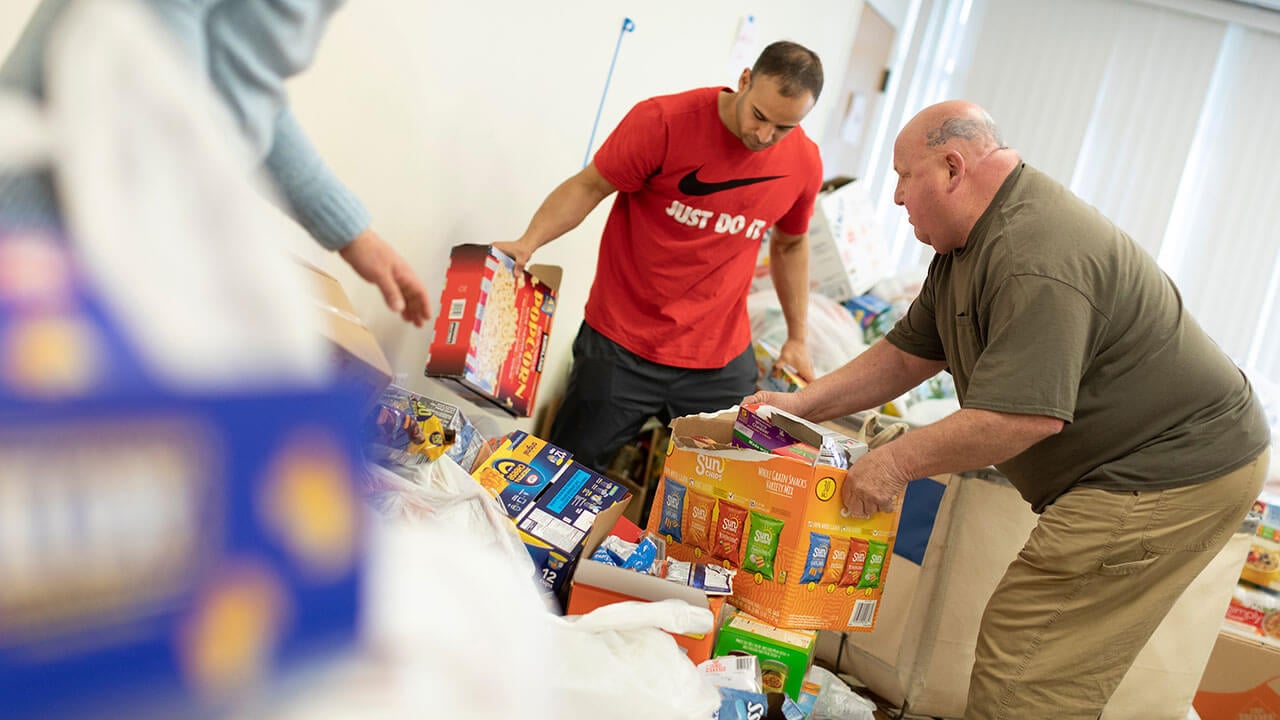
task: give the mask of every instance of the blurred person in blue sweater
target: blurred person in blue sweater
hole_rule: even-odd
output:
[[[342,0],[139,0],[155,16],[192,63],[207,76],[216,95],[223,101],[256,157],[281,193],[291,215],[324,249],[336,250],[358,275],[379,288],[389,309],[420,328],[431,315],[426,289],[407,261],[371,227],[370,213],[359,199],[332,173],[306,137],[288,105],[284,81],[306,69],[313,60],[320,38]],[[43,100],[45,49],[58,21],[73,0],[42,0],[0,70],[0,88]],[[11,227],[57,227],[61,215],[49,172],[0,172],[0,225]]]

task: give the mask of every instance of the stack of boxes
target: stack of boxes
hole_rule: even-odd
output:
[[[1256,524],[1241,578],[1229,605],[1225,624],[1211,655],[1194,701],[1196,712],[1205,720],[1269,717],[1280,709],[1280,497],[1263,495],[1255,504],[1246,527]]]
[[[478,465],[472,474],[484,488],[497,498],[504,511],[513,520],[534,562],[537,577],[546,593],[562,600],[567,580],[580,555],[592,553],[625,510],[631,496],[624,487],[572,459],[566,451],[522,431],[515,431],[506,438],[495,452]]]
[[[861,519],[847,517],[839,492],[848,464],[867,451],[864,444],[766,406],[751,406],[673,420],[668,455],[648,519],[647,532],[665,539],[667,558],[683,562],[710,563],[734,571],[733,591],[719,616],[718,631],[713,637],[676,639],[694,662],[731,654],[750,654],[758,658],[763,688],[801,702],[806,672],[812,663],[819,629],[870,633],[875,624],[899,517],[898,511]],[[570,591],[569,612],[585,612],[603,602],[660,599],[637,588],[623,588],[614,568],[598,569],[588,561],[580,566]]]

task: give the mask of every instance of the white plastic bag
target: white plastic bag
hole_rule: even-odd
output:
[[[808,314],[808,348],[815,372],[819,376],[827,374],[841,367],[866,349],[861,326],[843,306],[826,296],[810,292]],[[774,347],[781,347],[787,336],[787,327],[776,294],[770,290],[749,294],[747,302],[753,338],[764,341]]]
[[[708,720],[720,697],[662,628],[678,632],[708,632],[712,626],[711,612],[677,601],[614,604],[578,618],[560,618],[549,611],[533,579],[533,565],[511,522],[500,510],[496,501],[446,455],[435,462],[399,473],[371,466],[368,482],[382,516],[375,520],[363,626],[366,644],[374,651],[362,659],[363,667],[299,693],[288,707],[269,713],[276,718],[319,719],[455,717],[479,720],[595,720],[603,716],[620,720]]]

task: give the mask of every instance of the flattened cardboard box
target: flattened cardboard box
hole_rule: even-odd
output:
[[[847,517],[838,492],[846,472],[841,469],[747,449],[711,450],[681,444],[681,438],[700,436],[728,445],[732,436],[736,409],[715,414],[681,417],[671,423],[673,439],[646,528],[667,538],[669,556],[683,561],[716,562],[737,570],[731,604],[776,627],[868,632],[874,629],[900,513],[881,513],[865,520]],[[862,560],[853,559],[857,545],[862,548]],[[850,565],[860,562],[866,569],[865,573]]]
[[[487,245],[464,244],[453,247],[425,371],[426,376],[450,378],[482,398],[517,416],[532,416],[545,359],[562,271],[557,266],[535,265],[516,273],[513,259]]]
[[[392,372],[389,361],[372,333],[357,314],[348,296],[338,280],[326,271],[298,257],[297,262],[304,268],[312,290],[312,299],[323,316],[323,333],[333,346],[339,372],[346,383],[354,388],[365,401],[365,407],[371,407],[378,396],[390,383]]]

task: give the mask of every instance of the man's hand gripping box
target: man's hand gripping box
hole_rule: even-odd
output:
[[[672,441],[647,527],[668,539],[668,556],[681,560],[712,561],[738,570],[730,603],[771,624],[787,628],[872,631],[898,525],[899,512],[877,514],[867,520],[849,517],[839,496],[846,470],[820,463],[816,464],[748,449],[704,449],[684,439],[698,437],[730,444],[737,408],[714,413],[676,418],[672,423]],[[822,433],[832,432],[812,424],[792,422],[788,430],[813,433],[803,440],[820,447]],[[865,446],[850,440],[861,453],[865,453]]]

